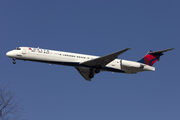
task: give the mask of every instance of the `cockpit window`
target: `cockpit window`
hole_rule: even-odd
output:
[[[17,47],[19,48],[14,49],[17,50],[21,50],[21,48]]]

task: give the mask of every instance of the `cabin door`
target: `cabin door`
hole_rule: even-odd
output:
[[[24,49],[26,48],[22,49],[22,54],[26,54],[26,49]]]

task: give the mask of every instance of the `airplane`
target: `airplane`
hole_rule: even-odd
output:
[[[132,61],[120,59],[117,59],[119,55],[132,48],[126,48],[122,50],[101,57],[97,56],[82,54],[67,52],[45,49],[29,47],[17,47],[17,48],[6,53],[7,56],[13,59],[13,64],[16,64],[16,59],[19,60],[30,61],[46,63],[51,64],[63,65],[75,67],[79,73],[83,76],[85,80],[89,81],[93,78],[95,74],[99,73],[101,71],[107,71],[120,73],[135,74],[138,72],[147,71],[155,71],[155,67],[153,67],[153,64],[157,61],[159,61],[161,55],[162,57],[163,53],[175,49],[173,48],[157,51],[148,51],[148,53],[141,59],[137,61]]]

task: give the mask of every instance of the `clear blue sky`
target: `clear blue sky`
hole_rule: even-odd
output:
[[[23,0],[0,0],[0,7],[0,85],[9,83],[9,89],[14,90],[18,99],[24,99],[21,103],[25,112],[22,117],[29,120],[122,120],[180,120],[180,85],[179,68],[180,24],[180,0],[153,0],[149,1],[145,0],[140,0],[136,1],[132,0],[98,0],[94,1],[76,0],[68,0],[64,1],[58,0],[29,0],[31,1]],[[144,72],[133,75],[104,72],[96,75],[91,82],[85,81],[81,75],[77,72],[75,68],[71,67],[44,64],[25,61],[17,61],[16,65],[12,64],[12,60],[5,55],[6,52],[19,46],[27,46],[44,48],[71,52],[82,53],[102,56],[128,47],[133,48],[118,57],[122,59],[133,60],[137,60],[144,56],[148,50],[159,50],[173,47],[177,49],[166,53],[162,56],[160,61],[155,63],[156,72]]]

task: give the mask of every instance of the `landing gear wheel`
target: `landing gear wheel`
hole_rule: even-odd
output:
[[[13,61],[13,64],[16,64],[16,61]]]
[[[100,69],[96,69],[95,72],[95,73],[99,73],[100,71]]]
[[[13,64],[16,64],[15,58],[13,58]]]
[[[95,75],[91,74],[90,73],[89,78],[93,78],[94,76]]]

